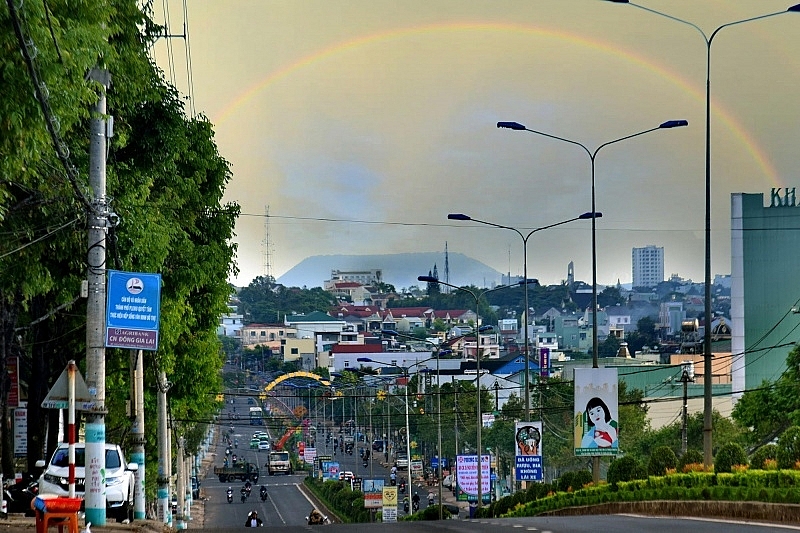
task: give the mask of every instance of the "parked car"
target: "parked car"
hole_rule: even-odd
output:
[[[114,517],[121,522],[125,520],[133,520],[134,496],[135,483],[134,478],[134,472],[139,468],[137,463],[127,463],[121,448],[117,444],[105,443],[105,464],[106,498],[107,515]],[[68,447],[67,443],[61,443],[56,449],[48,463],[43,460],[37,461],[36,466],[45,469],[39,479],[39,494],[45,495],[68,496],[69,492],[69,466]],[[76,496],[83,498],[85,494],[85,466],[86,462],[85,443],[75,443],[75,492]]]
[[[372,447],[373,451],[382,452],[384,451],[385,444],[385,440],[374,440],[372,444]]]

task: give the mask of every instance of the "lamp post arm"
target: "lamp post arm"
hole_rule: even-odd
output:
[[[710,46],[710,42],[713,37],[709,38],[705,32],[701,28],[695,24],[689,21],[670,15],[666,13],[655,10],[651,8],[633,3],[628,2],[628,5],[632,6],[657,15],[665,17],[677,22],[690,26],[699,32],[705,41],[708,47]]]
[[[526,127],[524,130],[533,133],[543,136],[558,140],[579,146],[586,152],[589,157],[593,159],[594,157],[590,150],[583,144],[577,141],[573,140],[547,133],[535,130],[530,129]]]
[[[646,130],[642,131],[618,138],[604,143],[598,146],[592,154],[589,154],[593,161],[600,150],[605,147],[609,145],[617,143],[625,140],[643,135],[652,132],[656,130],[661,129],[660,127],[656,127]]]
[[[583,218],[579,216],[566,220],[539,227],[532,230],[523,238],[523,242],[527,244],[527,241],[534,233],[548,229],[566,224],[575,221],[582,219]]]

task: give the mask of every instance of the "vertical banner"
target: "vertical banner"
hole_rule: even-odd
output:
[[[540,368],[540,377],[549,377],[550,359],[550,348],[540,348],[540,354],[539,358]]]
[[[385,482],[383,479],[364,479],[362,483],[362,491],[364,495],[364,507],[368,509],[378,509],[382,507],[383,501],[383,490]]]
[[[383,486],[382,493],[382,522],[397,522],[397,518],[398,490],[396,486]]]
[[[8,356],[6,361],[7,371],[10,380],[10,384],[7,395],[7,401],[6,405],[9,407],[19,407],[19,356]]]
[[[478,488],[478,455],[458,455],[457,460],[456,467],[458,486],[461,492],[457,497],[461,500],[477,500]],[[483,498],[490,496],[491,486],[491,460],[490,455],[482,455],[481,462],[481,493]]]
[[[619,446],[618,441],[618,377],[616,368],[586,368],[575,369],[574,378],[575,387],[574,436],[575,456],[602,456],[617,455]]]
[[[543,481],[542,447],[542,421],[535,422],[516,422],[515,439],[515,460],[516,472],[515,479],[518,481]]]
[[[14,457],[27,457],[27,423],[28,421],[26,408],[16,408],[13,415],[14,417],[13,433],[14,437]]]

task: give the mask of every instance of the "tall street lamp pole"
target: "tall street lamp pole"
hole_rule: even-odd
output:
[[[800,12],[800,3],[785,10],[723,24],[715,29],[708,35],[699,27],[693,23],[647,7],[632,3],[627,0],[607,0],[616,3],[623,3],[692,27],[699,32],[705,42],[707,55],[706,82],[705,145],[705,257],[704,304],[705,323],[704,334],[704,423],[703,438],[704,450],[704,462],[707,467],[713,463],[712,448],[712,436],[713,432],[712,417],[712,364],[711,331],[712,313],[711,296],[712,283],[711,272],[711,161],[710,146],[711,142],[710,131],[711,124],[710,85],[711,46],[714,38],[720,30],[727,27],[771,17],[789,12]]]
[[[590,158],[591,166],[591,196],[592,208],[590,213],[592,220],[592,300],[593,342],[592,346],[593,354],[593,368],[598,368],[597,301],[597,275],[596,222],[597,217],[596,204],[596,182],[595,177],[596,157],[600,150],[606,146],[662,129],[667,129],[689,125],[686,120],[671,120],[652,128],[618,138],[601,144],[593,152],[580,142],[543,132],[530,129],[517,122],[498,122],[496,127],[525,131],[576,145],[582,148]]]
[[[502,289],[509,288],[511,285],[501,285],[485,291],[477,293],[469,289],[442,281],[432,276],[418,276],[418,281],[430,283],[435,283],[447,286],[466,293],[472,296],[475,301],[476,317],[475,331],[476,337],[476,386],[477,392],[476,401],[477,419],[476,442],[478,464],[477,473],[477,508],[480,509],[482,505],[482,441],[481,443],[482,429],[481,392],[480,382],[481,378],[480,361],[480,351],[479,302],[481,297],[487,293]],[[530,282],[538,283],[538,280],[532,280],[524,279],[519,284],[526,284]]]
[[[523,278],[527,281],[527,246],[528,240],[534,233],[578,220],[592,219],[596,217],[601,217],[603,213],[584,213],[577,217],[533,229],[525,236],[519,229],[511,227],[477,219],[461,213],[455,214],[448,214],[448,219],[452,220],[467,221],[471,221],[492,227],[511,230],[519,235],[523,243]],[[528,320],[529,314],[528,283],[524,283],[524,299],[525,307],[523,328],[524,326],[524,354],[525,358],[524,363],[524,389],[525,421],[530,421],[530,380],[529,345]]]
[[[442,490],[442,439],[441,416],[441,391],[440,356],[447,352],[439,351],[439,347],[430,341],[424,339],[424,342],[433,347],[433,356],[436,360],[437,392],[437,451],[438,457],[437,476],[438,494],[439,498],[438,503],[439,507],[438,511],[439,515],[439,520],[443,520],[442,497],[443,497]],[[418,339],[410,335],[405,335],[393,330],[384,330],[381,332],[393,337],[401,337]]]
[[[579,142],[547,133],[530,129],[517,122],[498,122],[496,127],[517,130],[521,130],[580,146],[590,158],[591,166],[591,189],[592,241],[592,356],[593,368],[598,368],[598,331],[597,310],[598,306],[597,299],[597,257],[596,234],[596,181],[595,177],[596,157],[600,150],[606,146],[649,133],[657,130],[688,126],[688,122],[684,120],[670,120],[655,127],[605,142],[592,151],[583,144]],[[599,456],[593,456],[593,480],[595,484],[599,483],[600,471],[600,465]]]

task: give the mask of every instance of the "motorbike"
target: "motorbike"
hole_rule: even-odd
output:
[[[328,517],[319,513],[315,513],[310,516],[305,517],[308,525],[323,525],[331,523]]]
[[[226,493],[227,495],[227,500],[229,504],[232,503],[233,499],[233,491],[229,489]]]
[[[406,489],[406,487],[405,482],[403,482],[401,481],[399,485],[399,489],[398,489],[400,494],[404,494]]]
[[[429,494],[428,497],[428,504],[429,506],[433,506],[435,503],[435,497],[431,494]]]
[[[247,499],[247,495],[245,491],[242,491],[241,494],[240,498],[242,503],[245,503]]]
[[[267,500],[267,490],[266,486],[262,485],[260,488],[260,497],[262,502]]]
[[[38,494],[38,481],[27,474],[19,482],[7,484],[3,491],[3,498],[7,503],[7,512],[12,513],[23,513],[27,516],[33,516],[34,512],[31,508],[31,502]]]
[[[414,513],[418,512],[420,504],[419,501],[415,500],[412,503],[412,508]]]
[[[406,513],[410,512],[409,511],[409,502],[407,498],[404,498],[403,501],[403,511]]]

